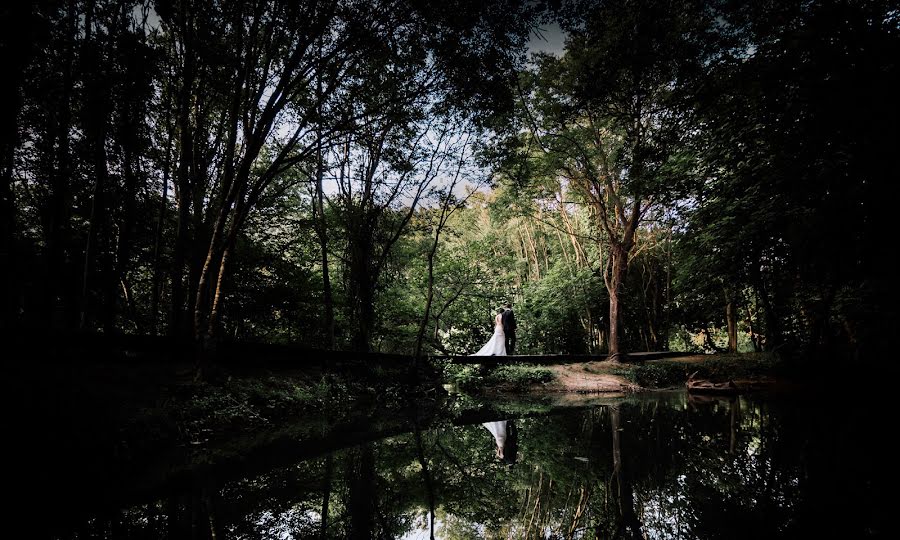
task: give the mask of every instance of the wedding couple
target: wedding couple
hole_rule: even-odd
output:
[[[505,307],[500,308],[494,319],[494,332],[490,340],[477,352],[470,356],[496,356],[513,355],[515,347],[516,339],[515,333],[516,327],[516,322],[511,304],[507,303]]]

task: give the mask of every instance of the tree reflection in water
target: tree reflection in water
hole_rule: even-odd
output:
[[[118,511],[98,513],[56,531],[54,537],[207,538],[429,538],[432,518],[435,538],[747,538],[796,537],[810,535],[865,537],[884,533],[887,481],[881,471],[889,469],[886,450],[869,443],[877,423],[873,416],[818,401],[785,401],[756,397],[691,399],[675,393],[622,401],[612,405],[516,419],[518,456],[513,466],[497,458],[493,437],[480,422],[456,426],[449,418],[426,426],[417,418],[411,431],[239,478],[202,477],[187,489]]]

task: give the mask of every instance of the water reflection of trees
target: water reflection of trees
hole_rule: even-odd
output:
[[[207,478],[193,490],[82,525],[81,532],[106,538],[112,529],[134,538],[186,536],[228,538],[396,538],[415,528],[429,528],[429,508],[435,507],[436,538],[744,538],[796,536],[813,531],[842,530],[850,533],[873,529],[872,525],[849,519],[821,522],[822,512],[840,506],[828,498],[845,501],[844,515],[854,505],[872,505],[861,484],[872,480],[845,478],[829,489],[829,468],[836,460],[854,458],[850,443],[830,440],[837,436],[809,419],[809,408],[790,407],[775,413],[767,402],[744,399],[692,401],[679,394],[663,399],[627,401],[616,405],[553,416],[519,419],[519,463],[510,467],[495,458],[493,437],[479,424],[456,426],[446,420],[438,425],[275,469],[256,477],[219,483]],[[858,498],[847,506],[848,493]],[[831,453],[829,442],[842,454]]]

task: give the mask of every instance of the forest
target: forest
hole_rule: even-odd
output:
[[[288,0],[41,0],[6,3],[0,10],[7,93],[0,121],[0,325],[9,336],[162,335],[208,347],[230,342],[288,344],[315,349],[424,355],[468,355],[489,338],[496,307],[511,302],[519,322],[519,347],[523,354],[618,354],[636,351],[772,351],[809,362],[880,362],[897,326],[896,223],[892,220],[900,143],[900,7],[893,1],[736,2],[729,0],[642,1]],[[558,29],[565,45],[558,51],[533,51],[546,28]]]

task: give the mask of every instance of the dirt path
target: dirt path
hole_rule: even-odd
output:
[[[546,366],[553,372],[554,380],[543,387],[545,391],[580,392],[595,392],[599,393],[636,391],[641,388],[628,381],[624,377],[610,373],[616,365],[605,362],[591,362]]]

